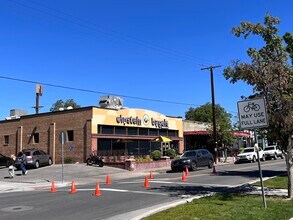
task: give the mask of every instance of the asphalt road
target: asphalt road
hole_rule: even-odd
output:
[[[72,194],[70,186],[58,187],[56,193],[51,193],[49,188],[41,188],[35,191],[23,192],[15,192],[0,194],[0,219],[77,219],[131,219],[167,204],[184,202],[189,198],[207,195],[214,192],[221,192],[229,190],[234,190],[243,184],[259,180],[259,173],[257,163],[247,163],[243,164],[219,166],[216,169],[216,175],[212,174],[212,170],[204,168],[193,172],[189,172],[186,183],[182,181],[182,172],[175,173],[161,170],[154,172],[154,179],[149,179],[149,188],[144,187],[145,181],[144,177],[148,175],[148,171],[136,173],[107,167],[94,169],[86,167],[85,169],[93,170],[95,177],[87,182],[83,181],[89,173],[79,171],[75,166],[74,170],[81,175],[79,181],[84,184],[76,184],[76,188],[77,192]],[[284,173],[286,168],[284,160],[269,161],[261,162],[263,177],[270,177]],[[92,196],[95,192],[95,182],[99,177],[101,196]],[[111,185],[105,185],[105,175],[111,175]],[[31,177],[42,170],[30,170]],[[43,169],[42,175],[45,175],[45,170],[52,170],[56,167]],[[66,180],[70,180],[69,173]],[[29,178],[28,174],[25,178]]]

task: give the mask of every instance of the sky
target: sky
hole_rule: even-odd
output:
[[[267,1],[263,0],[220,0],[114,0],[0,0],[0,120],[4,120],[10,113],[11,109],[27,110],[29,114],[35,114],[36,96],[36,83],[43,84],[44,88],[40,101],[40,113],[47,112],[57,100],[72,99],[82,107],[91,106],[98,106],[100,96],[109,95],[117,95],[123,98],[124,107],[146,109],[158,112],[168,116],[181,116],[184,120],[186,111],[191,107],[195,108],[211,101],[211,86],[209,70],[200,70],[205,67],[221,65],[213,70],[214,80],[215,103],[220,105],[233,116],[237,116],[237,102],[241,100],[241,96],[247,96],[253,93],[252,88],[241,81],[233,85],[223,77],[223,70],[234,60],[249,61],[246,51],[249,47],[260,48],[264,43],[257,36],[246,39],[236,37],[231,33],[232,27],[236,27],[243,21],[263,23],[265,14],[268,13],[281,19],[279,29],[281,37],[286,32],[293,32],[293,2],[289,0],[280,1],[274,0]]]

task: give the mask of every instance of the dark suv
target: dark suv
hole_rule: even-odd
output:
[[[50,155],[41,150],[35,148],[31,148],[29,149],[23,149],[21,153],[20,151],[17,156],[15,165],[18,169],[20,166],[20,164],[22,160],[22,154],[25,154],[26,156],[26,163],[25,161],[26,166],[34,166],[32,167],[38,168],[41,166],[47,165],[51,165],[52,163],[52,159]]]
[[[197,167],[209,166],[207,167],[212,168],[214,163],[213,156],[208,150],[204,149],[199,149],[197,150],[192,150],[184,152],[184,154],[178,159],[172,161],[171,166],[172,171],[183,170],[187,168],[192,170],[196,170]]]

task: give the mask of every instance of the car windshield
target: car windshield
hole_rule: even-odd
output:
[[[254,152],[254,149],[252,148],[250,149],[244,149],[243,152],[244,153]]]
[[[266,147],[265,150],[266,151],[270,150],[274,150],[274,147]]]
[[[196,152],[192,151],[188,151],[186,152],[181,156],[184,157],[192,157],[196,155]]]

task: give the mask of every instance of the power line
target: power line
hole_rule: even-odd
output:
[[[163,100],[156,99],[146,98],[141,97],[124,95],[105,92],[79,88],[66,86],[41,82],[29,80],[16,78],[8,77],[4,76],[0,76],[0,79],[3,79],[15,81],[26,83],[35,84],[40,84],[52,87],[64,89],[79,91],[84,92],[100,94],[107,95],[119,96],[121,97],[133,99],[148,101],[157,102],[163,103],[180,105],[193,106],[201,106],[196,104],[188,103],[178,102]]]
[[[60,10],[45,5],[31,0],[26,0],[26,1],[43,8],[37,8],[30,5],[24,4],[23,1],[19,2],[15,0],[10,0],[10,1],[27,8],[44,13],[64,21],[80,26],[87,29],[97,31],[113,38],[117,38],[124,41],[136,44],[154,50],[158,51],[164,54],[174,56],[184,61],[192,62],[200,66],[204,66],[204,64],[198,62],[203,61],[206,63],[211,63],[203,58],[199,58],[181,51],[171,49],[160,46],[144,40],[139,39],[123,33],[115,31],[109,28],[104,27],[93,22],[71,15]],[[78,22],[71,20],[74,19],[78,21]],[[57,13],[59,14],[52,13],[52,11]]]

